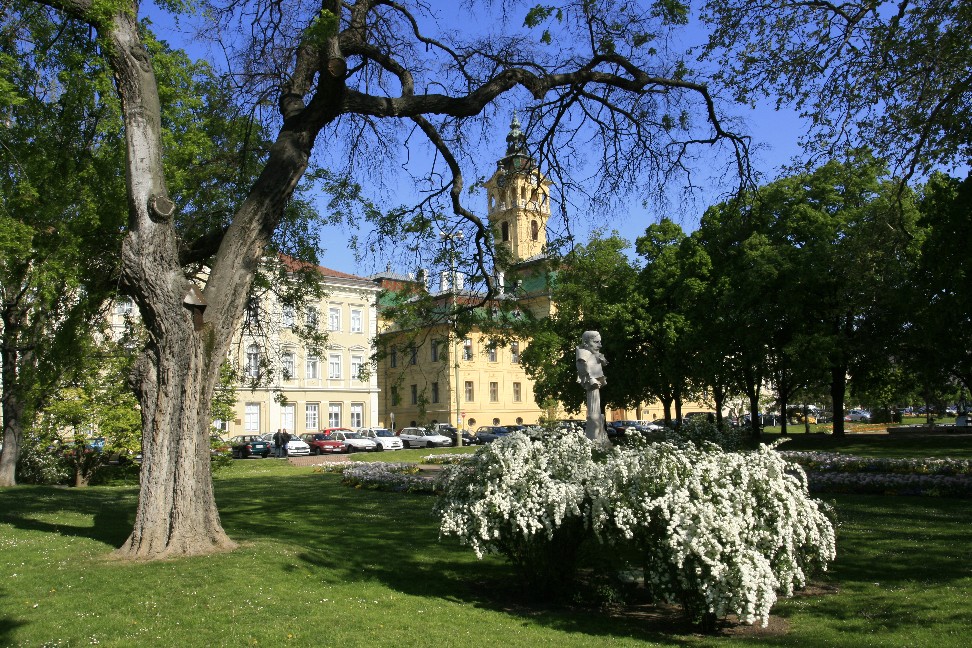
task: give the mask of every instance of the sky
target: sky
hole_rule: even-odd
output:
[[[571,231],[577,243],[586,243],[592,231],[617,232],[633,244],[636,237],[644,233],[646,226],[668,215],[687,231],[694,230],[703,211],[708,205],[718,202],[732,187],[733,178],[723,179],[706,166],[703,152],[701,166],[697,169],[695,199],[687,202],[674,190],[676,197],[667,204],[644,204],[632,199],[614,213],[572,214]],[[801,152],[798,141],[805,132],[805,124],[795,113],[775,110],[769,104],[752,109],[737,106],[727,116],[744,119],[745,129],[752,139],[754,169],[768,179],[777,178],[781,166],[789,162]],[[389,264],[403,273],[409,269],[399,268],[401,258],[393,254],[380,254],[357,260],[346,242],[353,233],[348,225],[327,226],[321,234],[321,245],[324,251],[320,259],[322,265],[344,272],[366,276],[384,269]],[[153,5],[147,3],[142,6],[142,14],[151,18],[155,32],[172,46],[183,48],[194,58],[206,58],[220,68],[222,54],[207,44],[193,41],[184,21],[179,23]],[[454,0],[431,0],[440,14],[440,24],[452,24],[467,30],[483,29],[491,20],[489,15],[470,15]],[[479,168],[490,168],[505,152],[509,119],[498,118],[495,136],[489,137],[479,154]],[[408,195],[412,190],[406,178],[398,183],[397,195],[386,206],[408,201]],[[478,198],[473,196],[468,206],[485,217],[485,197],[480,193]],[[701,41],[703,34],[689,30],[685,38]]]

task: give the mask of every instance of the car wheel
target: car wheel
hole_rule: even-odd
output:
[[[402,448],[405,449],[410,449],[410,446],[407,440],[402,440]]]
[[[382,451],[384,450],[384,446],[380,443],[375,442],[377,443],[376,444],[375,451],[378,452]]]
[[[322,451],[320,447],[315,447],[313,451],[314,455],[316,456],[320,456],[322,453]]]

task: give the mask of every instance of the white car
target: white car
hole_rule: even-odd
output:
[[[344,444],[347,448],[347,452],[370,451],[378,451],[379,447],[376,441],[365,437],[359,433],[346,428],[332,428],[325,431],[331,438]]]
[[[293,436],[287,444],[287,456],[310,456],[310,446],[303,440],[296,436]]]
[[[402,440],[398,437],[390,430],[383,428],[365,428],[358,431],[362,436],[368,439],[375,441],[378,445],[378,450],[400,450],[404,448]]]
[[[845,420],[853,422],[869,422],[871,418],[871,414],[868,410],[852,409],[846,414]]]
[[[419,448],[448,447],[452,445],[452,440],[445,436],[422,428],[410,427],[401,429],[398,435],[405,449],[406,448]]]

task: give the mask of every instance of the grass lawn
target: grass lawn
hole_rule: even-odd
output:
[[[801,431],[783,436],[767,427],[762,436],[761,443],[770,443],[781,438],[788,439],[778,449],[783,450],[801,450],[831,452],[872,457],[946,457],[972,459],[972,435],[962,434],[899,436],[882,433],[859,433],[847,434],[843,437],[835,437],[830,434],[806,434]]]
[[[216,476],[217,496],[225,529],[242,546],[230,554],[146,564],[119,563],[110,559],[111,550],[123,542],[131,527],[138,490],[133,485],[76,489],[29,486],[0,490],[0,646],[392,646],[763,646],[967,646],[972,635],[972,504],[969,500],[847,496],[833,497],[840,521],[837,564],[821,581],[820,593],[778,603],[771,631],[710,637],[696,635],[664,616],[660,620],[642,610],[613,613],[588,609],[526,606],[519,604],[505,564],[495,557],[480,561],[453,541],[438,541],[431,497],[349,489],[334,475],[323,475],[276,460],[240,460]],[[413,460],[427,452],[384,453]]]

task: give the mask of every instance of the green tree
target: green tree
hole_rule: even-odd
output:
[[[133,456],[140,448],[141,428],[137,402],[128,385],[128,379],[133,359],[131,352],[119,344],[109,341],[98,343],[90,341],[84,344],[84,361],[70,382],[59,389],[46,407],[40,420],[44,431],[40,436],[44,438],[60,436],[65,438],[64,454],[73,474],[75,486],[86,486],[98,471],[108,464],[113,458]],[[96,447],[91,443],[94,439],[101,440]]]
[[[277,5],[258,1],[253,11],[233,3],[204,5],[204,14],[222,22],[213,32],[236,35],[226,49],[242,72],[239,78],[258,112],[272,106],[273,139],[259,174],[227,216],[226,225],[189,242],[180,233],[166,168],[160,91],[151,51],[145,47],[137,22],[138,4],[76,0],[44,0],[48,4],[95,28],[115,79],[125,128],[129,217],[121,258],[121,283],[134,298],[148,329],[148,344],[136,367],[136,388],[142,406],[145,462],[134,530],[119,553],[128,557],[156,558],[216,551],[234,546],[221,527],[212,492],[207,433],[211,401],[220,369],[260,265],[316,146],[349,171],[394,157],[402,130],[421,134],[445,169],[433,168],[428,176],[428,198],[414,209],[395,214],[415,217],[406,229],[420,237],[433,237],[438,206],[444,205],[479,253],[474,263],[490,290],[496,290],[483,258],[490,235],[486,224],[463,206],[465,145],[473,123],[507,92],[530,98],[528,129],[544,157],[569,162],[583,138],[585,150],[602,149],[604,186],[621,189],[662,183],[669,170],[681,168],[694,144],[726,144],[744,164],[746,140],[730,133],[718,118],[717,105],[704,84],[679,61],[670,61],[654,41],[682,18],[669,12],[644,11],[640,6],[569,0],[545,18],[530,12],[525,31],[482,38],[434,33],[435,18],[425,6],[362,0],[296,7],[281,21]],[[206,307],[201,327],[183,304],[191,283],[186,263],[205,259],[210,270],[204,291]],[[395,219],[380,219],[381,234],[396,235]],[[545,34],[556,31],[556,44]],[[242,19],[247,29],[234,30]]]
[[[3,116],[0,158],[0,345],[2,376],[3,451],[0,455],[0,487],[13,485],[25,430],[49,400],[59,381],[70,380],[82,360],[82,352],[91,324],[114,289],[118,273],[117,256],[125,220],[124,181],[120,173],[121,150],[117,142],[118,120],[117,102],[99,100],[100,95],[111,97],[110,76],[81,25],[68,25],[60,30],[38,11],[24,13],[16,24],[6,21],[0,35],[0,56],[4,56],[13,95],[0,109]],[[18,51],[17,39],[29,37],[34,47]]]
[[[795,107],[813,123],[808,143],[822,147],[824,155],[832,158],[848,145],[868,146],[903,170],[903,179],[936,166],[968,162],[972,148],[972,9],[963,0],[861,0],[782,3],[763,0],[706,0],[701,15],[713,27],[705,54],[719,65],[718,79],[742,101],[750,104],[762,96]]]
[[[921,391],[930,395],[943,388],[950,382],[957,382],[972,392],[972,323],[969,315],[972,311],[972,263],[968,243],[972,238],[972,175],[962,180],[935,173],[923,188],[919,200],[920,221],[924,236],[921,242],[921,256],[906,300],[914,319],[904,342],[911,364],[922,378]]]
[[[550,317],[521,323],[515,330],[529,340],[523,352],[521,361],[529,376],[535,381],[534,390],[538,402],[551,399],[559,401],[570,411],[579,412],[585,400],[585,390],[578,384],[575,351],[585,330],[596,330],[602,333],[602,351],[610,362],[605,368],[606,386],[601,390],[602,402],[607,407],[629,407],[643,401],[644,395],[638,372],[631,369],[639,365],[639,349],[644,311],[637,288],[638,269],[624,253],[629,244],[615,234],[605,238],[595,237],[586,245],[578,246],[564,257],[551,282],[551,298],[558,308]]]

